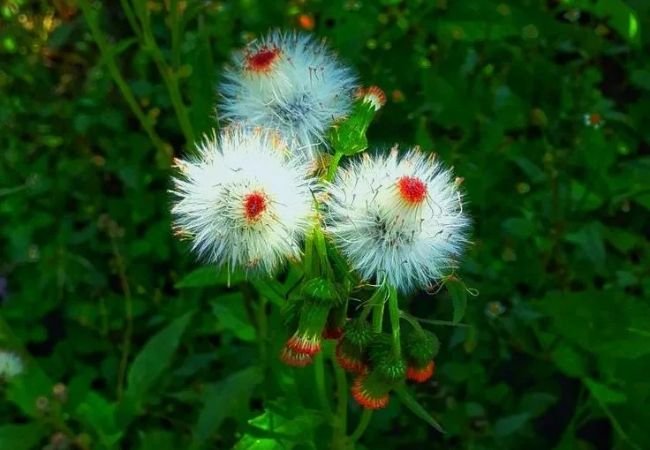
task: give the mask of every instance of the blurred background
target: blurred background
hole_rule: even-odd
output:
[[[435,152],[463,178],[473,224],[473,243],[458,273],[472,290],[462,327],[436,326],[442,344],[435,381],[413,388],[414,395],[447,431],[442,436],[395,402],[375,416],[358,448],[535,449],[650,449],[650,303],[649,250],[650,164],[650,2],[643,0],[461,0],[181,1],[2,0],[0,8],[0,347],[24,357],[27,373],[16,383],[0,383],[0,450],[46,449],[327,448],[319,439],[319,424],[266,388],[265,380],[256,369],[258,328],[247,319],[247,282],[227,281],[202,269],[172,232],[169,215],[171,158],[185,154],[200,135],[215,126],[214,109],[219,73],[232,51],[272,28],[297,29],[323,36],[366,84],[377,84],[389,98],[369,132],[371,145],[385,148],[397,142]],[[447,294],[410,298],[408,308],[419,317],[450,321],[453,311]],[[310,397],[309,381],[287,368],[284,383],[298,398]],[[272,333],[285,333],[276,317],[269,317]]]

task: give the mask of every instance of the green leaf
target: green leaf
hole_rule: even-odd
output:
[[[591,353],[600,358],[604,357],[633,359],[650,354],[650,334],[638,333],[633,330],[650,330],[650,306],[632,297],[626,296],[622,291],[590,291],[578,293],[550,293],[536,304],[537,308],[552,318],[553,332],[585,351]]]
[[[206,266],[197,269],[187,275],[174,286],[178,289],[187,288],[207,287],[210,286],[227,286],[239,284],[245,280],[244,274],[240,271],[228,272],[227,269],[220,269],[214,266]]]
[[[251,342],[255,340],[256,333],[255,329],[251,323],[245,308],[243,297],[241,293],[234,293],[230,294],[222,294],[211,303],[213,313],[218,320],[219,326],[223,330],[232,332],[238,339],[247,342]]]
[[[635,11],[623,0],[565,0],[565,3],[592,13],[601,18],[607,20],[610,26],[616,30],[623,38],[634,44],[640,44],[641,40],[641,34],[638,17]]]
[[[624,393],[614,390],[607,386],[590,378],[584,378],[583,381],[593,396],[600,402],[604,404],[622,404],[626,402],[627,398]]]
[[[0,426],[0,449],[15,450],[30,450],[37,447],[37,445],[44,435],[45,431],[40,424],[30,423],[31,424],[11,425],[6,425]]]
[[[587,370],[585,358],[571,346],[566,344],[560,344],[551,354],[551,358],[558,368],[569,376],[580,377],[586,374]]]
[[[36,364],[30,364],[28,361],[25,372],[11,380],[7,388],[7,399],[16,405],[26,414],[33,417],[38,417],[40,414],[36,407],[36,399],[41,396],[47,397],[51,392],[52,387],[54,383],[46,375]]]
[[[147,392],[155,382],[169,366],[176,349],[185,330],[191,319],[193,312],[190,312],[177,319],[149,340],[135,358],[130,368],[127,379],[128,381],[127,396],[138,404],[144,401]]]
[[[356,154],[363,151],[368,148],[368,141],[366,136],[366,132],[375,114],[374,108],[369,104],[362,101],[357,101],[352,112],[349,117],[342,122],[334,125],[330,131],[329,140],[334,150],[339,153],[349,156]]]
[[[242,439],[235,445],[234,450],[289,450],[300,444],[309,448],[314,448],[314,430],[325,420],[319,412],[281,403],[272,404],[263,414],[249,421],[250,426]]]
[[[228,417],[241,406],[248,407],[248,402],[253,390],[263,379],[261,370],[255,366],[235,373],[218,383],[207,386],[202,396],[204,401],[198,420],[193,432],[196,448],[206,441],[217,431],[224,419]]]
[[[464,283],[456,277],[450,277],[445,281],[445,285],[452,300],[453,310],[453,317],[452,321],[454,324],[458,324],[464,316],[467,304],[467,289]]]
[[[403,384],[394,389],[404,407],[405,406],[418,417],[424,421],[439,432],[444,433],[444,431],[440,424],[414,399]]]
[[[497,420],[494,426],[494,431],[495,435],[502,437],[510,435],[522,428],[530,419],[531,417],[529,413],[523,413],[509,416]]]
[[[116,444],[121,440],[123,433],[116,421],[116,405],[110,403],[105,399],[94,392],[90,392],[82,403],[78,407],[76,411],[76,415],[80,420],[97,434],[102,445],[108,449],[116,448]]]

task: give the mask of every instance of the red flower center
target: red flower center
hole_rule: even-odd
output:
[[[401,198],[409,204],[416,205],[420,203],[425,199],[427,192],[427,187],[425,183],[418,178],[410,176],[405,176],[398,179],[397,184]]]
[[[267,201],[265,197],[262,193],[258,192],[252,192],[244,197],[244,211],[246,219],[250,221],[257,221],[267,208]]]
[[[254,72],[266,72],[270,70],[272,65],[281,53],[279,48],[273,48],[263,47],[255,53],[246,56],[246,68]]]

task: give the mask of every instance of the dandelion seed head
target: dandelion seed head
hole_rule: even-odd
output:
[[[273,32],[263,38],[253,42],[243,51],[235,55],[232,64],[224,71],[224,77],[219,89],[222,96],[218,111],[222,118],[230,121],[247,123],[277,129],[296,152],[310,159],[318,153],[318,147],[325,142],[325,133],[332,123],[343,118],[350,112],[353,96],[357,82],[351,69],[343,65],[322,41],[317,41],[307,34]]]
[[[312,205],[312,191],[315,181],[308,177],[307,163],[289,156],[285,145],[278,145],[277,136],[267,130],[242,127],[230,127],[219,136],[206,137],[198,146],[198,156],[183,161],[178,165],[183,168],[174,180],[175,203],[172,210],[176,226],[192,239],[192,248],[203,258],[220,266],[239,267],[271,273],[285,260],[300,257],[300,243],[315,216]]]
[[[468,218],[463,209],[462,195],[450,171],[418,149],[413,149],[400,156],[395,148],[387,155],[369,156],[365,155],[340,169],[333,183],[328,187],[326,225],[329,234],[353,267],[365,280],[385,281],[403,291],[421,288],[425,289],[454,268],[467,240]]]

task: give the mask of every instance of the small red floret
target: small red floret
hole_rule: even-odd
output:
[[[346,371],[355,374],[364,374],[367,370],[367,366],[363,361],[345,353],[340,342],[339,343],[336,348],[335,353],[336,360],[341,367]]]
[[[246,56],[246,69],[253,72],[262,73],[268,72],[279,57],[281,53],[280,48],[274,48],[262,47],[256,52]]]
[[[266,209],[267,205],[266,197],[262,193],[258,192],[252,192],[244,197],[244,211],[246,219],[250,221],[256,221],[263,214]]]
[[[367,409],[372,409],[372,410],[384,408],[388,405],[390,398],[389,394],[387,393],[377,397],[373,397],[364,387],[364,382],[366,377],[362,375],[357,377],[353,382],[351,389],[352,396],[358,404]]]
[[[296,353],[303,354],[311,356],[316,354],[320,352],[321,348],[321,343],[319,337],[311,338],[307,338],[303,336],[298,335],[294,335],[286,342],[286,347],[290,349]]]
[[[297,367],[304,367],[312,363],[314,361],[310,355],[298,353],[295,352],[291,349],[285,346],[282,351],[280,355],[281,361],[290,366]]]
[[[418,178],[410,176],[405,176],[398,179],[397,184],[398,190],[400,195],[403,200],[412,205],[420,204],[425,199],[427,192],[427,187],[425,183]]]
[[[323,331],[323,335],[322,333],[323,338],[328,339],[337,340],[341,338],[343,334],[343,329],[340,327],[326,327]]]
[[[406,375],[409,380],[419,383],[423,383],[427,381],[434,375],[436,367],[434,361],[432,361],[425,366],[420,368],[412,366],[408,366]]]

